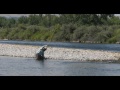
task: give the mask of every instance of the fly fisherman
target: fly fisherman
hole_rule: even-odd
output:
[[[36,58],[37,60],[44,59],[45,59],[44,54],[44,53],[47,49],[47,45],[42,46],[41,49],[40,47],[36,53]]]

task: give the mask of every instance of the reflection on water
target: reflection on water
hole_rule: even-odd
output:
[[[119,76],[120,74],[120,64],[115,63],[99,62],[86,62],[76,61],[60,60],[48,60],[39,61],[34,59],[36,58],[26,58],[12,57],[0,56],[0,75],[3,76]]]

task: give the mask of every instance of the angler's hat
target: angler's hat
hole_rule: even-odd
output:
[[[48,45],[44,45],[43,47],[42,45],[42,49],[45,48],[46,50]]]

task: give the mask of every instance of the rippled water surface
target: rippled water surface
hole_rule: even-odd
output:
[[[49,60],[49,59],[42,61],[38,61],[34,59],[36,58],[28,58],[16,57],[0,56],[0,75],[3,76],[120,76],[120,64],[118,63],[99,62],[83,62],[79,61],[63,60]],[[23,41],[7,41],[1,40],[0,43],[12,44],[33,45],[37,46],[40,45],[44,45],[46,44],[52,47],[61,47],[86,49],[107,50],[108,51],[116,51],[120,52],[120,44],[88,44],[72,43],[54,42],[41,42]]]
[[[77,61],[61,60],[49,60],[49,59],[42,61],[38,61],[33,58],[26,58],[16,57],[0,56],[0,76],[120,76],[120,64],[118,63],[99,62],[85,62]]]

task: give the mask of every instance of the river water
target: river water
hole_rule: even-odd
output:
[[[0,56],[0,76],[120,76],[120,64],[118,63],[99,62],[83,62],[79,61],[59,60],[50,60],[38,61],[33,58],[28,58],[12,57]]]
[[[14,57],[4,56],[0,56],[0,76],[120,76],[120,64],[118,63],[100,62],[87,62],[89,61],[84,62],[80,61],[66,60],[52,60],[48,59],[43,61],[38,61],[34,59],[36,58],[30,58]],[[104,50],[111,51],[120,52],[120,45],[118,44],[88,44],[72,43],[54,42],[40,42],[22,41],[0,41],[0,43],[13,44],[33,45],[44,45],[46,44],[53,47],[59,47],[76,48],[89,49]]]

